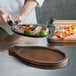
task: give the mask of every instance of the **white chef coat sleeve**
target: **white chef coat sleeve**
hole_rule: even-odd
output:
[[[43,5],[44,1],[45,0],[36,0],[38,4],[38,7],[41,7]]]

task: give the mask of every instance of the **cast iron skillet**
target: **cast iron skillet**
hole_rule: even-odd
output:
[[[40,38],[45,37],[52,38],[53,35],[55,30],[55,25],[54,27],[53,22],[55,18],[54,17],[50,18],[50,20],[48,21],[48,25],[47,26],[50,32],[49,34],[44,36],[34,35],[26,35],[17,31],[13,30],[13,28],[17,28],[18,27],[22,25],[22,24],[20,25],[19,25],[17,21],[13,23],[10,19],[8,22],[8,23],[11,27],[11,29],[14,33],[24,36],[36,38]],[[46,25],[43,26],[43,24],[36,24],[34,25],[45,27]],[[23,24],[23,25],[24,25],[25,24]]]

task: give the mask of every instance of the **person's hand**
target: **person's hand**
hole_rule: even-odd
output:
[[[19,25],[20,24],[25,20],[25,17],[23,16],[16,16],[18,17],[14,18],[14,22],[17,21]]]
[[[0,10],[0,25],[8,25],[7,21],[10,20],[14,21],[13,20],[13,19],[9,13],[7,13],[1,9]]]

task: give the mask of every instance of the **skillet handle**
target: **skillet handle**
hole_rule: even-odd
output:
[[[48,38],[50,38],[51,39],[54,34],[55,30],[55,26],[53,25],[53,21],[56,19],[54,17],[50,18],[50,19],[48,23],[48,27],[50,31],[50,35],[49,33]]]
[[[12,20],[8,20],[7,22],[11,27],[13,24]]]
[[[56,18],[55,17],[51,17],[49,21],[48,22],[48,27],[50,27],[53,23]]]
[[[10,26],[17,24],[18,24],[18,21],[15,21],[14,24],[12,20],[9,20],[7,21]]]

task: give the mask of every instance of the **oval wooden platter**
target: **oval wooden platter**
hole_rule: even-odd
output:
[[[37,65],[42,66],[56,67],[54,68],[58,67],[56,68],[60,67],[63,67],[67,65],[68,63],[68,56],[63,52],[59,50],[52,48],[45,47],[39,46],[16,46],[9,48],[9,54],[14,56],[23,61],[26,62]]]

